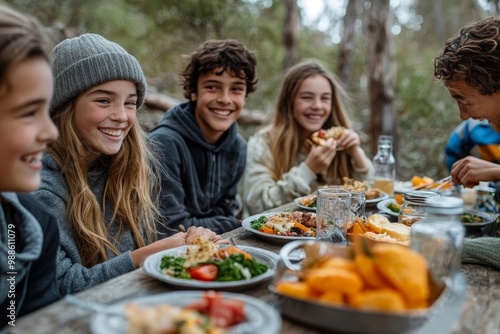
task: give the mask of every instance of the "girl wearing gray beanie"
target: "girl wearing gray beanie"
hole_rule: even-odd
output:
[[[154,168],[156,161],[147,144],[144,133],[136,119],[137,110],[143,104],[146,90],[146,81],[138,61],[120,46],[96,34],[85,34],[78,37],[65,40],[56,46],[51,53],[53,65],[54,95],[50,108],[50,114],[60,133],[59,139],[48,147],[48,153],[43,157],[42,185],[34,195],[51,209],[57,217],[61,236],[57,273],[62,294],[75,293],[137,268],[148,255],[169,248],[184,245],[200,234],[204,234],[210,239],[219,241],[221,237],[207,229],[196,227],[161,240],[157,227],[158,221],[157,198],[159,178]]]

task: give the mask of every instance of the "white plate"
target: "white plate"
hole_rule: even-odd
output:
[[[396,181],[394,187],[394,192],[397,193],[401,193],[403,194],[408,191],[412,191],[413,189],[412,182],[410,181]],[[447,196],[451,194],[452,193],[452,189],[448,188],[435,190],[436,189],[431,188],[429,189],[421,189],[423,190],[434,191],[438,192],[441,196]]]
[[[264,334],[274,334],[279,332],[281,328],[281,319],[280,315],[274,307],[256,298],[241,294],[223,292],[222,295],[225,299],[235,299],[242,300],[245,304],[245,311],[246,319],[244,322],[226,329],[228,334],[250,334],[255,333]],[[188,305],[203,298],[204,291],[177,291],[133,299],[119,304],[109,306],[109,308],[118,311],[123,310],[124,305],[132,302],[141,305],[148,305],[169,304],[181,307]],[[125,319],[117,316],[111,316],[104,314],[97,314],[92,317],[90,325],[91,332],[94,334],[123,334],[127,333],[127,323]]]
[[[174,287],[179,288],[204,289],[224,290],[229,291],[242,291],[271,279],[274,276],[278,261],[278,255],[269,251],[263,249],[247,246],[239,246],[237,247],[250,254],[255,260],[268,266],[268,270],[264,273],[247,280],[231,281],[227,282],[213,281],[202,281],[198,280],[177,278],[164,274],[160,268],[160,264],[163,257],[167,255],[172,256],[179,256],[181,252],[185,252],[188,246],[182,246],[153,254],[147,257],[141,266],[145,273]]]
[[[301,202],[302,199],[308,197],[308,195],[300,197],[294,199],[294,204],[298,207],[302,209],[307,211],[316,212],[316,207],[310,207],[302,205]]]
[[[269,217],[279,213],[280,212],[270,212],[268,213],[263,213],[254,215],[247,218],[243,220],[242,224],[243,228],[255,234],[260,238],[273,243],[280,244],[285,244],[292,241],[299,240],[305,240],[309,239],[311,240],[315,240],[315,237],[291,236],[284,236],[265,233],[254,229],[251,226],[251,222],[263,216]]]
[[[373,205],[378,203],[384,200],[389,198],[389,195],[387,193],[383,192],[382,191],[382,195],[379,197],[371,199],[367,199],[366,201],[366,205]]]
[[[378,203],[390,197],[389,196],[388,194],[384,192],[383,191],[381,196],[376,198],[366,200],[366,205],[370,206]],[[304,210],[315,212],[316,211],[316,207],[308,207],[300,204],[300,200],[308,196],[303,196],[294,199],[294,204],[298,207]]]
[[[399,213],[394,212],[388,208],[388,205],[392,203],[397,203],[393,198],[389,198],[389,199],[384,200],[377,203],[377,208],[381,211],[390,215],[397,217],[399,216]]]
[[[412,190],[412,182],[410,181],[396,181],[394,185],[394,192],[397,193],[404,193],[408,191]]]

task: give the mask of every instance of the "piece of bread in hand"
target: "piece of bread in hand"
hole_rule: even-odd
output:
[[[313,143],[317,145],[325,145],[327,140],[330,138],[337,139],[341,137],[342,133],[345,128],[340,126],[334,126],[330,128],[325,130],[326,129],[321,129],[313,133],[310,138]]]

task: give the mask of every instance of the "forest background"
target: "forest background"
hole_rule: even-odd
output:
[[[416,175],[440,178],[448,174],[444,162],[444,148],[450,133],[460,121],[457,107],[444,87],[433,79],[433,60],[448,38],[454,36],[463,25],[489,15],[496,15],[499,10],[498,2],[489,0],[433,1],[405,0],[189,0],[62,0],[8,0],[10,5],[37,18],[49,31],[54,44],[65,38],[88,32],[98,33],[119,44],[138,58],[148,79],[150,93],[160,93],[172,98],[174,102],[183,100],[181,88],[178,84],[177,73],[186,66],[182,55],[192,51],[204,40],[233,38],[242,42],[257,54],[259,82],[258,90],[247,99],[247,115],[264,115],[263,120],[270,119],[284,70],[292,64],[306,58],[316,58],[324,62],[341,80],[351,97],[350,106],[354,129],[360,133],[363,147],[371,158],[375,153],[378,134],[393,134],[395,141],[395,153],[399,179],[407,180]],[[244,137],[248,138],[261,124],[241,122],[239,128]],[[319,5],[324,8],[318,16],[312,18],[305,15],[305,5]],[[151,122],[150,118],[143,117],[144,122]]]

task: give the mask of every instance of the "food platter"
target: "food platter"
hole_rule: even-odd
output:
[[[237,299],[245,302],[245,308],[246,320],[239,324],[226,329],[228,334],[258,333],[265,334],[274,334],[279,333],[282,324],[280,314],[270,305],[260,300],[253,297],[241,294],[222,292],[223,299]],[[125,304],[133,302],[135,304],[152,306],[162,304],[169,304],[181,307],[184,307],[203,298],[204,291],[176,291],[146,297],[142,297],[118,304],[109,306],[109,310],[117,312],[123,310]],[[90,325],[91,332],[94,334],[126,334],[128,331],[126,318],[117,316],[111,316],[105,313],[101,313],[92,317]]]
[[[389,198],[389,196],[387,193],[383,192],[382,191],[382,195],[378,197],[366,200],[366,205],[369,206],[373,206],[382,201]]]
[[[278,257],[275,253],[259,248],[247,246],[238,246],[238,248],[250,254],[255,260],[268,266],[268,270],[264,273],[246,280],[232,281],[223,282],[219,281],[203,281],[191,279],[184,279],[173,277],[163,273],[160,268],[160,264],[163,257],[168,255],[173,256],[177,256],[186,251],[188,246],[183,246],[159,252],[149,256],[142,264],[142,268],[145,273],[176,288],[187,289],[185,288],[196,289],[208,289],[230,291],[242,291],[269,280],[274,276],[278,261]]]
[[[292,241],[299,240],[315,240],[315,237],[293,236],[284,236],[266,233],[256,230],[251,227],[251,222],[263,216],[269,217],[279,213],[280,212],[270,212],[264,213],[254,215],[247,218],[243,220],[242,225],[243,228],[253,233],[258,237],[269,242],[277,244],[285,244]]]
[[[461,312],[461,308],[465,297],[466,281],[463,274],[458,273],[446,284],[437,280],[430,274],[428,276],[430,292],[429,300],[430,306],[426,309],[407,310],[403,312],[390,312],[356,309],[341,305],[324,303],[310,299],[300,298],[280,293],[275,285],[283,279],[287,280],[294,275],[293,271],[301,271],[301,265],[290,261],[289,255],[305,244],[314,244],[309,242],[297,242],[284,246],[280,252],[280,261],[274,282],[268,287],[275,298],[275,303],[282,315],[291,321],[300,323],[310,328],[316,328],[324,332],[332,332],[374,334],[386,334],[407,333],[411,334],[442,333],[449,333],[454,323]],[[330,249],[329,254],[336,254],[341,257],[348,258],[352,256],[352,250],[346,247],[335,247],[334,253]]]
[[[377,203],[377,208],[381,211],[392,216],[398,217],[399,215],[399,213],[393,211],[388,208],[388,205],[392,203],[397,204],[397,203],[394,198],[390,198],[386,199]]]
[[[463,222],[462,220],[462,223],[466,228],[471,229],[476,228],[480,228],[493,223],[495,219],[494,218],[493,216],[485,212],[478,211],[472,210],[466,210],[463,215],[467,214],[476,216],[481,218],[483,220],[479,222]]]
[[[307,211],[316,212],[316,207],[313,207],[305,206],[301,204],[301,200],[309,196],[310,195],[305,195],[307,196],[302,196],[294,199],[294,204],[298,207],[302,209]]]

